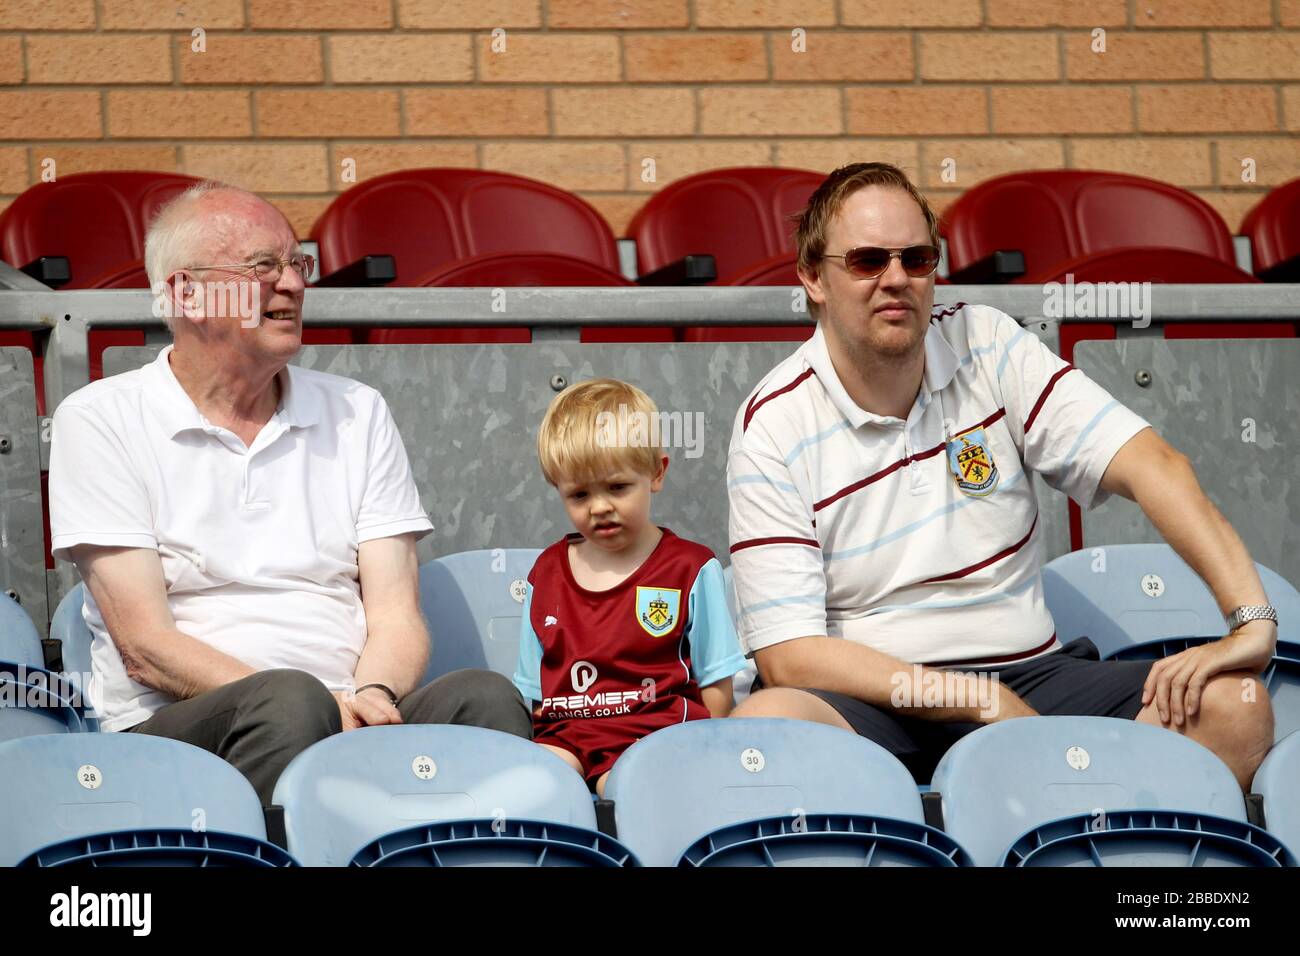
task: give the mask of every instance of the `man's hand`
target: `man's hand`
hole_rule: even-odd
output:
[[[389,724],[399,724],[403,722],[400,713],[388,700],[387,696],[378,688],[370,688],[353,696],[347,692],[332,692],[339,706],[343,732],[363,726],[379,726]]]
[[[1142,703],[1145,708],[1154,699],[1162,723],[1180,726],[1198,712],[1202,691],[1211,677],[1224,671],[1243,670],[1259,673],[1267,666],[1273,655],[1276,641],[1276,626],[1272,621],[1258,620],[1247,623],[1226,637],[1211,643],[1196,646],[1157,661],[1153,666],[1144,686]]]
[[[996,695],[991,708],[980,712],[981,723],[991,724],[1015,718],[1040,716],[1037,712],[1005,685],[997,680],[996,685]]]

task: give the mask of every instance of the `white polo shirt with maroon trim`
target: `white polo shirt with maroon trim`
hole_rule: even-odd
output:
[[[925,371],[919,392],[906,420],[864,412],[847,394],[831,362],[821,330],[764,378],[737,413],[728,460],[731,553],[737,598],[739,636],[746,653],[812,634],[844,637],[909,662],[966,666],[1017,663],[1059,647],[1042,589],[1039,509],[1027,471],[1032,471],[1088,509],[1109,497],[1098,485],[1115,452],[1149,424],[1059,357],[1009,316],[990,307],[962,303],[934,311],[925,339]]]

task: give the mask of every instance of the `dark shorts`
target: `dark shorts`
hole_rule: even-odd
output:
[[[1153,661],[1100,661],[1097,649],[1087,637],[1074,640],[1057,651],[1023,663],[975,670],[997,675],[998,680],[1041,715],[1106,716],[1133,720],[1141,709],[1142,691]],[[847,695],[811,688],[801,688],[829,703],[849,724],[856,733],[885,747],[905,764],[919,783],[927,783],[941,756],[956,740],[981,726],[975,723],[943,723],[893,714]],[[755,691],[762,683],[755,681]]]

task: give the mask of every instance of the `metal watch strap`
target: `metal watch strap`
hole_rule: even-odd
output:
[[[1278,620],[1277,612],[1271,605],[1244,605],[1235,609],[1226,619],[1230,633],[1247,623],[1256,620],[1270,620],[1276,624]]]
[[[393,690],[385,684],[377,682],[371,682],[357,688],[354,692],[354,696],[358,695],[363,691],[370,688],[378,688],[384,691],[388,697],[391,705],[397,706],[399,699]]]

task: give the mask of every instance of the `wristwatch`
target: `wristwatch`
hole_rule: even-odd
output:
[[[1234,631],[1250,621],[1259,620],[1270,620],[1276,624],[1278,620],[1277,611],[1270,605],[1248,605],[1236,608],[1230,615],[1226,616],[1226,620],[1229,632]]]

